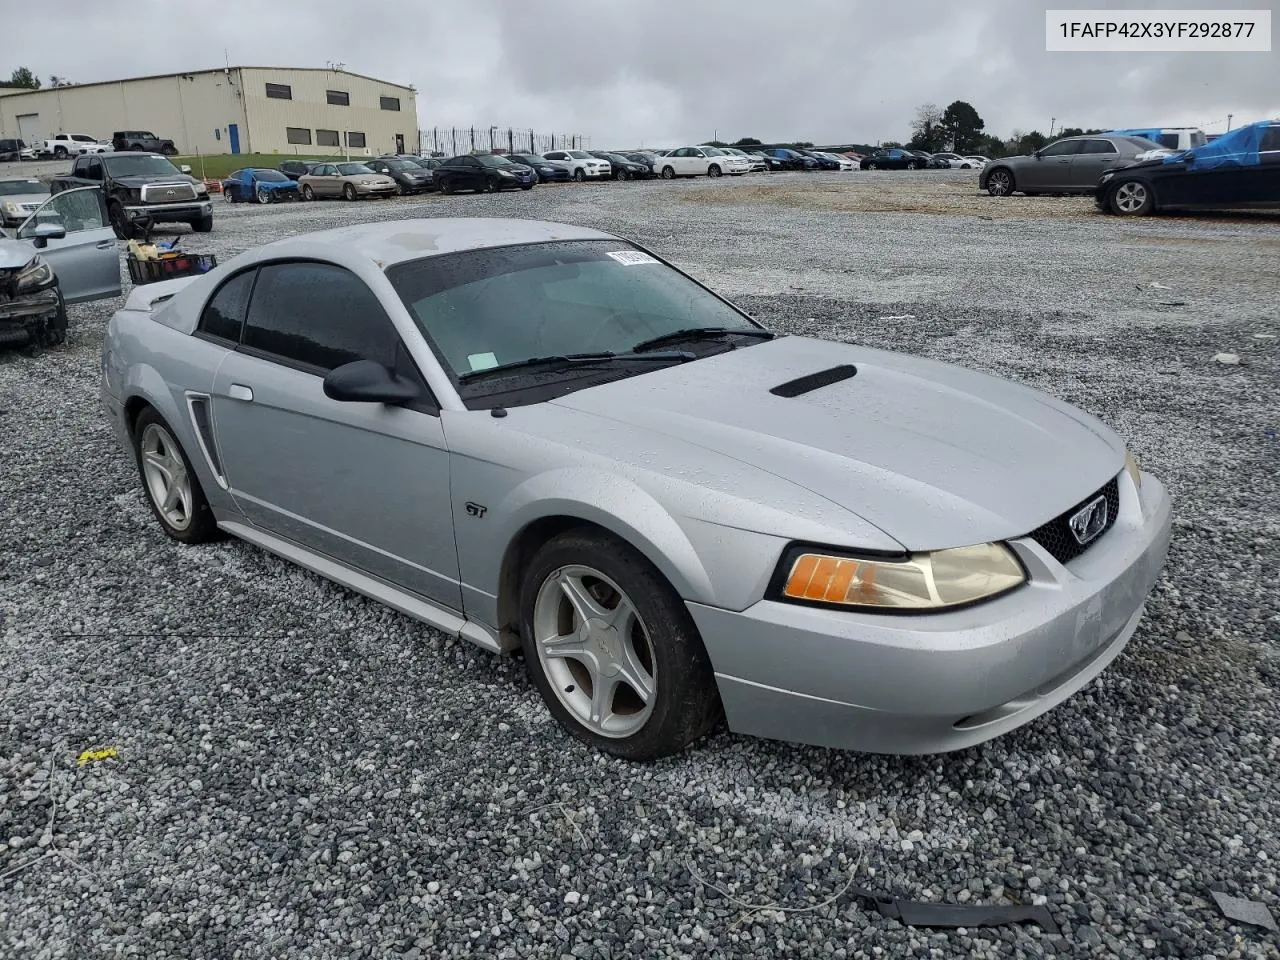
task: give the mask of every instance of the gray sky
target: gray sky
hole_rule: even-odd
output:
[[[421,125],[509,126],[588,135],[592,146],[670,145],[709,138],[862,142],[907,138],[918,105],[968,100],[997,135],[1058,125],[1090,127],[1204,125],[1209,132],[1221,132],[1228,113],[1234,124],[1280,115],[1280,53],[1046,53],[1043,5],[1013,0],[619,0],[590,4],[575,0],[467,0],[462,4],[425,0],[309,0],[304,4],[221,0],[199,17],[169,0],[133,0],[124,15],[117,2],[77,4],[76,16],[59,19],[53,41],[6,47],[0,70],[29,65],[46,84],[51,73],[81,82],[222,66],[225,48],[231,64],[322,67],[332,59],[353,71],[417,86]],[[4,12],[6,36],[51,38],[47,4],[14,2]],[[1273,0],[1201,1],[1183,8],[1267,8]],[[1140,3],[1058,3],[1053,8],[1131,8]]]

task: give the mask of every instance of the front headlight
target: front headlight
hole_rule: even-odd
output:
[[[1140,467],[1138,462],[1132,453],[1126,450],[1125,470],[1133,481],[1136,488],[1141,489],[1141,476]]]
[[[51,285],[54,280],[54,274],[47,262],[37,256],[17,273],[15,292],[20,293],[35,291]]]
[[[208,192],[207,186],[204,183],[198,182],[194,184],[197,196],[207,196]]]
[[[515,175],[511,171],[503,170],[497,170],[500,176],[508,177],[512,177]]]
[[[17,215],[19,211],[18,205],[14,202],[10,201],[3,202],[3,208],[6,213],[10,215]]]
[[[939,610],[987,599],[1017,587],[1027,580],[1025,571],[1010,549],[1002,543],[988,543],[910,555],[904,559],[880,559],[834,555],[817,550],[797,549],[785,555],[779,570],[777,593],[780,599],[878,611],[918,611]]]

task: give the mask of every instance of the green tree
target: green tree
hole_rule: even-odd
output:
[[[942,126],[943,113],[936,104],[926,103],[918,108],[916,117],[911,126],[912,136],[908,143],[908,148],[934,152],[942,150],[945,145],[946,133]]]
[[[985,123],[971,104],[957,100],[948,106],[941,116],[940,124],[952,151],[963,154],[971,151],[980,144]]]
[[[734,142],[733,146],[737,147],[752,146],[758,146],[762,145],[762,141],[758,139],[750,137],[746,137]]]
[[[881,149],[892,149],[901,148],[902,144],[897,141],[884,141],[879,145]],[[873,152],[872,150],[867,152]]]
[[[1047,144],[1048,140],[1044,135],[1037,131],[1023,133],[1014,130],[1014,141],[1011,148],[1016,155],[1027,155],[1033,153]]]
[[[26,66],[13,69],[8,86],[31,89],[39,89],[41,86],[41,80]]]

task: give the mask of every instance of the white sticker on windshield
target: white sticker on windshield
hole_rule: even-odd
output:
[[[490,352],[471,354],[466,357],[472,371],[488,369],[497,366],[498,362],[494,353]]]
[[[655,258],[645,252],[631,250],[609,252],[607,255],[623,265],[634,265],[656,263],[660,262]]]

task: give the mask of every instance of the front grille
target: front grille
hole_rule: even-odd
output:
[[[165,184],[145,184],[142,189],[142,202],[147,203],[170,203],[194,200],[196,196],[194,185],[190,183],[169,183]]]
[[[1111,480],[1102,488],[1061,514],[1030,533],[1029,537],[1038,543],[1059,562],[1065,564],[1078,557],[1104,537],[1115,522],[1119,506],[1119,494],[1118,477]],[[1108,510],[1107,520],[1101,532],[1086,544],[1080,545],[1069,527],[1069,518],[1100,495],[1105,497]]]

